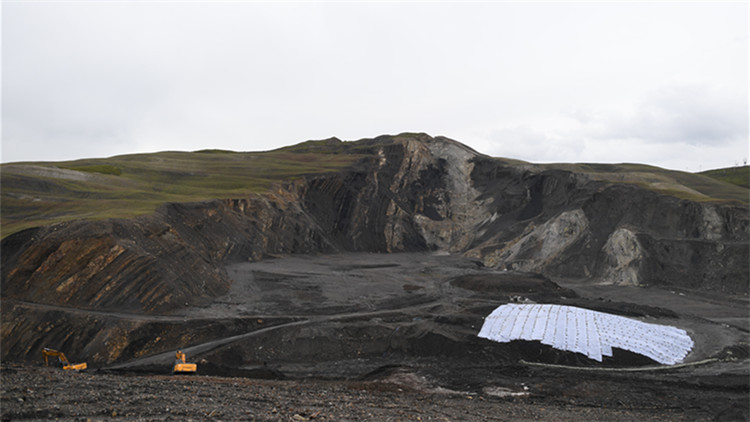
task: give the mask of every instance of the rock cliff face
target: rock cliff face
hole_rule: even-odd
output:
[[[2,296],[7,298],[44,304],[134,312],[161,313],[185,306],[199,306],[226,292],[231,282],[224,269],[224,264],[258,260],[271,255],[355,251],[386,252],[437,250],[468,255],[488,266],[540,273],[550,277],[586,278],[596,283],[635,285],[666,285],[740,293],[748,292],[750,221],[747,205],[689,201],[654,192],[633,185],[601,182],[581,174],[527,164],[517,164],[484,156],[450,139],[419,134],[381,137],[352,143],[367,156],[352,169],[281,184],[267,194],[197,203],[165,205],[153,215],[127,220],[79,221],[23,231],[2,239]]]

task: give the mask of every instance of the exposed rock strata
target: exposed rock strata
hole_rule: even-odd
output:
[[[484,156],[454,141],[422,135],[406,135],[359,141],[357,146],[368,149],[370,156],[348,171],[313,177],[279,186],[266,195],[189,204],[167,204],[152,216],[127,220],[81,221],[27,230],[2,239],[2,295],[14,299],[87,308],[127,310],[158,313],[188,305],[197,306],[226,291],[230,281],[222,268],[225,263],[260,259],[270,254],[358,251],[386,252],[440,250],[461,253],[480,259],[486,266],[517,269],[551,276],[589,278],[602,283],[643,285],[656,284],[746,292],[748,285],[748,244],[750,225],[747,206],[690,202],[628,185],[590,181],[586,176],[558,170],[546,170],[527,164],[514,164]]]
[[[2,358],[37,360],[42,346],[70,350],[92,362],[111,363],[161,353],[182,346],[245,333],[280,322],[243,315],[182,319],[187,309],[208,308],[229,291],[233,281],[226,267],[230,264],[261,260],[278,255],[359,252],[443,251],[470,257],[487,267],[625,285],[663,285],[747,294],[750,221],[747,206],[685,201],[630,185],[594,181],[586,175],[486,157],[454,141],[418,134],[365,140],[350,144],[366,157],[349,170],[281,183],[266,194],[185,204],[165,204],[153,215],[126,220],[79,221],[25,230],[2,239]],[[397,335],[377,327],[371,332],[389,338],[389,344],[362,340],[361,328],[370,324],[369,319],[325,326],[291,326],[285,336],[296,336],[295,349],[308,344],[311,357],[320,351],[313,346],[328,342],[332,332],[349,334],[352,345],[366,349],[341,349],[342,360],[368,353],[380,356],[386,351],[429,355],[439,348],[465,354],[467,338],[476,343],[475,333],[467,329],[459,339],[437,321],[422,321],[405,314]],[[496,289],[534,299],[533,291],[554,283],[542,277],[535,283],[514,273],[499,272],[518,282],[519,287],[498,283],[499,277],[457,278],[452,285],[486,298]],[[289,345],[273,331],[264,333],[265,350],[252,347],[257,338],[248,339],[212,353],[227,365],[274,358]],[[404,280],[403,291],[416,292],[403,303],[417,303],[425,286]],[[444,276],[426,268],[419,274],[432,280]],[[331,139],[325,146],[338,149],[349,147]],[[556,296],[574,297],[573,291],[555,291]]]

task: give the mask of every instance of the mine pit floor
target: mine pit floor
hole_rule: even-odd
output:
[[[226,267],[234,281],[229,293],[205,307],[184,309],[171,315],[119,315],[142,323],[190,325],[192,321],[243,321],[253,328],[196,341],[182,348],[199,367],[197,376],[167,376],[173,350],[99,366],[78,375],[30,364],[2,364],[2,420],[142,419],[147,420],[467,420],[747,420],[750,413],[750,347],[747,298],[671,289],[597,285],[593,280],[547,280],[537,275],[488,270],[463,257],[424,253],[407,254],[350,254],[315,256],[292,256]],[[595,372],[527,365],[522,361],[590,367],[598,365],[583,358],[528,343],[500,344],[476,337],[485,316],[499,305],[520,299],[535,302],[579,306],[686,329],[696,343],[685,362],[716,359],[708,364],[650,372]],[[628,354],[620,354],[600,367],[646,366],[650,364]]]

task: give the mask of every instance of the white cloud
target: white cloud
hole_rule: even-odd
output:
[[[640,139],[657,143],[702,145],[724,144],[739,139],[747,139],[748,127],[746,98],[742,98],[742,93],[722,93],[705,86],[665,86],[654,92],[628,109],[622,110],[617,114],[611,111],[600,122],[589,122],[588,126],[593,126],[593,135],[597,137],[620,139]]]
[[[494,129],[478,134],[476,143],[481,145],[480,149],[491,155],[511,157],[533,162],[562,162],[647,163],[677,170],[695,171],[732,166],[748,157],[748,119],[740,111],[748,109],[740,104],[732,106],[736,98],[716,98],[715,93],[676,88],[665,90],[635,104],[601,110],[571,110],[555,119],[538,117],[535,125],[524,124]]]

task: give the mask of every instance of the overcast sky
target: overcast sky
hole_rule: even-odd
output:
[[[165,150],[230,149],[240,151],[260,151],[331,136],[351,140],[410,131],[450,137],[486,154],[538,162],[640,162],[680,170],[696,171],[741,164],[748,156],[748,2],[476,2],[334,2],[162,1],[2,1],[2,162],[63,160]]]

